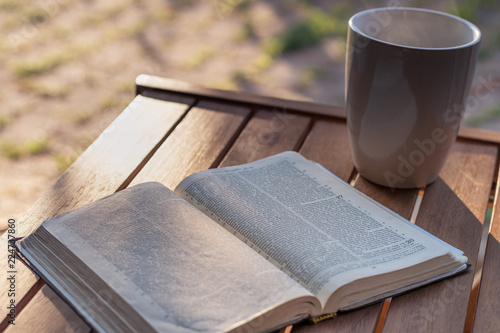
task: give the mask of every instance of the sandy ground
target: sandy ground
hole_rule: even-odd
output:
[[[10,217],[18,218],[64,171],[128,104],[134,98],[134,80],[141,73],[163,76],[223,89],[242,90],[261,94],[314,101],[327,104],[342,105],[344,97],[344,65],[345,35],[335,32],[325,34],[316,44],[278,55],[270,54],[269,44],[280,40],[280,36],[292,33],[294,28],[322,11],[343,24],[356,12],[386,2],[282,1],[253,1],[235,0],[201,1],[144,1],[125,0],[91,1],[53,0],[44,2],[1,0],[0,5],[0,25],[3,35],[0,45],[0,83],[0,225]],[[476,19],[485,36],[482,57],[477,69],[476,86],[489,75],[500,78],[498,46],[500,42],[498,11],[477,8]],[[497,85],[469,114],[473,125],[500,129],[500,120],[490,120],[500,116],[499,90]],[[459,4],[454,1],[408,1],[408,5],[437,8],[451,12],[458,10]]]

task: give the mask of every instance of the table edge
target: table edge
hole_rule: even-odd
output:
[[[140,74],[136,79],[136,94],[143,94],[148,91],[167,92],[188,95],[193,97],[197,97],[201,96],[208,99],[221,100],[244,103],[249,103],[256,106],[276,108],[282,110],[327,116],[344,119],[346,118],[346,112],[344,107],[297,100],[292,100],[275,97],[259,95],[239,91],[221,90],[207,87],[197,84],[190,83],[183,81],[146,74]],[[476,128],[466,127],[461,127],[458,136],[461,138],[500,145],[500,132]]]

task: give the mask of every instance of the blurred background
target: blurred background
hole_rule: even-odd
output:
[[[217,88],[235,90],[342,106],[344,102],[344,64],[347,21],[356,12],[374,7],[403,6],[431,8],[457,15],[473,22],[482,30],[483,38],[471,99],[467,106],[464,125],[500,130],[500,3],[493,0],[450,0],[330,1],[298,0],[276,1],[244,0],[171,1],[163,0],[106,0],[0,0],[0,28],[3,36],[0,42],[0,178],[0,222],[6,222],[9,217],[18,218],[67,168],[134,98],[134,80],[141,73],[163,76]]]

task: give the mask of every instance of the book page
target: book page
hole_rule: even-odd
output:
[[[306,297],[307,307],[298,310],[312,312],[311,294],[216,223],[194,208],[177,195],[158,183],[146,183],[120,192],[99,202],[45,222],[43,226],[87,265],[158,331],[199,331],[216,332],[229,330],[263,314],[271,316],[274,308],[294,298]],[[262,320],[254,325],[263,325]]]
[[[178,185],[176,192],[239,237],[252,248],[311,291],[325,305],[331,293],[347,282],[377,274],[382,274],[413,265],[417,262],[449,253],[450,249],[401,220],[399,216],[362,195],[344,182],[323,170],[314,163],[293,152],[286,152],[266,159],[240,166],[203,171],[190,176]]]

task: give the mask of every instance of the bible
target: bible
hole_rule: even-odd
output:
[[[16,243],[20,253],[35,271],[97,331],[110,332],[171,332],[251,332],[270,331],[308,318],[314,321],[366,305],[455,274],[467,268],[467,259],[461,251],[440,240],[359,192],[324,168],[294,152],[286,152],[244,165],[202,171],[186,177],[173,192],[158,182],[143,183],[121,191],[83,207],[43,222],[35,232]]]

